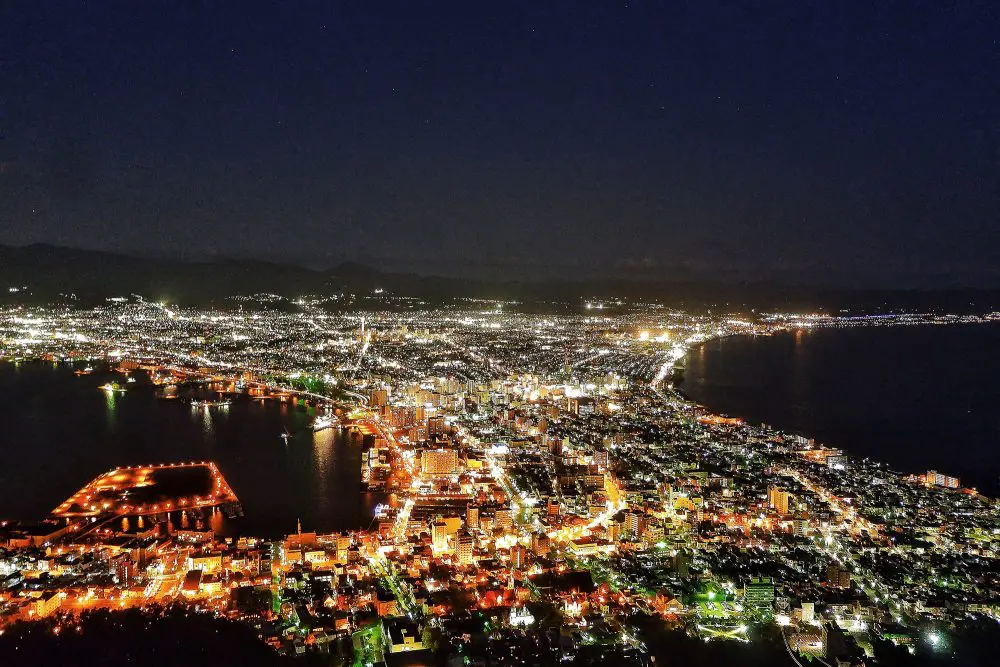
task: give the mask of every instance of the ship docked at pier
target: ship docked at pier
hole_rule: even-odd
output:
[[[321,414],[312,421],[312,430],[315,432],[323,431],[340,425],[339,419],[335,415]]]

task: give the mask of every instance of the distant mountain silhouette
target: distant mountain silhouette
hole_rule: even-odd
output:
[[[111,253],[40,244],[21,247],[0,247],[0,287],[27,286],[36,298],[54,298],[61,294],[75,294],[79,299],[90,300],[138,293],[148,298],[184,302],[206,302],[230,295],[269,292],[283,294],[308,292],[323,284],[324,274],[303,268],[251,260],[224,260],[208,262],[186,262],[166,259],[134,257]]]
[[[99,302],[110,297],[139,294],[148,299],[195,305],[222,304],[228,296],[270,293],[289,298],[312,294],[346,293],[365,298],[379,288],[388,294],[420,298],[432,303],[453,298],[495,298],[521,300],[527,308],[546,308],[546,302],[562,301],[576,307],[582,298],[599,299],[623,297],[694,309],[709,308],[731,311],[769,308],[838,311],[842,309],[880,311],[892,309],[973,312],[1000,310],[1000,290],[958,289],[932,291],[908,290],[835,290],[804,286],[743,282],[735,283],[631,281],[618,279],[546,282],[466,280],[429,275],[387,272],[362,264],[346,262],[326,271],[251,259],[224,259],[209,261],[186,261],[135,256],[41,244],[20,247],[0,246],[0,297],[7,301],[48,301],[73,299],[80,304]],[[365,307],[365,299],[355,299],[354,307]],[[26,291],[10,292],[10,287],[26,287]]]

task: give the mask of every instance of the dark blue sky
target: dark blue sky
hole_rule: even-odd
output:
[[[0,4],[0,244],[41,242],[175,256],[253,256],[323,265],[356,258],[429,273],[530,277],[622,274],[672,278],[775,278],[794,281],[932,285],[1000,283],[1000,26],[996,2],[564,2],[17,2]]]

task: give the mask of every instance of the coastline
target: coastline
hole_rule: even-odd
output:
[[[70,366],[31,359],[20,364],[0,360],[0,386],[9,437],[30,446],[19,448],[6,468],[2,519],[33,523],[43,520],[60,502],[95,477],[119,466],[214,460],[243,505],[245,516],[224,521],[223,532],[228,536],[281,537],[294,529],[297,517],[308,527],[324,531],[354,530],[371,522],[371,509],[383,499],[377,492],[341,493],[344,487],[360,479],[361,443],[356,436],[331,429],[316,433],[311,426],[317,409],[308,405],[240,398],[227,407],[193,410],[181,399],[165,400],[156,398],[157,388],[144,380],[130,386],[127,393],[106,394],[98,386],[117,375],[95,363],[93,374],[74,375]],[[48,417],[51,404],[64,400],[58,420]],[[25,493],[19,489],[33,489],[45,482],[51,493]],[[24,394],[35,395],[26,410],[17,407]],[[291,433],[291,443],[283,443],[278,434]],[[57,463],[72,459],[72,466]]]
[[[464,582],[474,565],[484,594],[499,581],[525,570],[509,554],[538,560],[540,574],[583,568],[611,582],[594,604],[607,605],[605,593],[620,593],[622,628],[629,624],[629,607],[661,612],[699,640],[740,639],[762,647],[766,639],[753,628],[773,628],[776,595],[809,604],[838,602],[850,587],[876,618],[893,598],[904,608],[906,637],[918,642],[927,599],[963,604],[969,586],[983,589],[976,603],[996,618],[990,575],[977,568],[983,547],[977,521],[996,525],[1000,504],[928,479],[900,475],[882,462],[811,447],[805,439],[781,437],[784,431],[712,415],[713,401],[694,401],[702,351],[743,343],[742,334],[763,334],[762,349],[789,339],[769,333],[838,322],[810,315],[748,321],[738,319],[684,320],[656,331],[627,329],[620,337],[623,355],[604,358],[608,323],[566,320],[564,335],[579,334],[579,355],[595,365],[573,377],[566,349],[550,344],[535,322],[522,321],[519,335],[498,341],[490,331],[511,322],[499,310],[481,323],[472,318],[448,350],[424,351],[431,334],[398,326],[386,345],[433,380],[415,382],[408,372],[390,376],[386,390],[371,386],[371,402],[393,425],[383,432],[373,407],[358,413],[386,444],[369,450],[368,461],[401,481],[401,500],[365,528],[346,527],[359,547],[353,562],[367,559],[371,567],[357,579],[390,586],[397,609],[416,609],[416,595],[401,580],[432,576],[431,557],[448,556],[447,520],[437,518],[442,495],[455,500],[459,532],[465,503],[465,556],[459,555],[456,584]],[[356,488],[360,475],[337,459],[345,455],[361,466],[361,448],[330,440],[331,430],[315,431],[315,415],[297,410],[301,397],[259,406],[265,421],[255,425],[242,418],[239,400],[228,410],[175,410],[178,400],[154,404],[181,417],[175,424],[148,415],[140,423],[157,426],[148,438],[132,439],[130,409],[146,404],[139,393],[95,392],[103,367],[94,362],[96,376],[72,379],[82,400],[65,405],[95,406],[94,419],[74,425],[69,431],[86,434],[97,421],[108,435],[104,447],[80,447],[80,440],[45,435],[51,405],[39,380],[33,392],[12,391],[7,410],[24,411],[16,396],[31,394],[42,409],[19,439],[24,444],[41,435],[53,448],[21,447],[41,460],[71,460],[54,446],[68,442],[78,470],[83,452],[118,456],[112,444],[126,444],[128,457],[162,456],[182,446],[219,462],[247,509],[248,519],[272,517],[288,527],[283,553],[300,552],[299,560],[281,561],[278,575],[307,563],[302,539],[316,542],[319,562],[352,561],[352,554],[318,517],[331,517],[340,499],[364,512],[364,502],[343,490]],[[181,355],[147,361],[145,365],[227,382],[269,386],[303,374],[289,369],[256,377],[237,355],[187,370]],[[477,352],[484,341],[515,355],[523,346],[540,350],[551,375],[519,375]],[[712,583],[708,596],[725,590],[727,601],[749,601],[757,609],[734,607],[708,626],[699,621],[709,611],[697,597],[678,599],[706,574]],[[467,383],[440,374],[440,359],[465,343],[485,369]],[[907,549],[915,544],[942,559],[960,559],[961,590],[941,590],[928,559]],[[783,407],[781,387],[725,363],[745,380],[760,403]],[[341,327],[343,367],[356,370],[359,337],[349,321]],[[257,544],[228,541],[216,530],[212,548],[238,555]],[[835,558],[851,581],[846,585],[838,568],[836,591],[823,578],[823,566]],[[647,652],[648,646],[629,630],[615,642],[621,649]],[[604,399],[588,380],[614,370]],[[922,538],[928,518],[947,517],[930,542]],[[921,576],[901,582],[880,567],[917,571]],[[247,342],[259,324],[235,317]],[[531,522],[532,509],[544,499],[545,521]],[[800,639],[812,633],[812,620],[795,623]],[[542,598],[565,609],[574,596]],[[277,339],[276,355],[287,364],[285,338]],[[493,513],[487,526],[479,525],[479,505]],[[964,622],[963,607],[948,608],[949,618]],[[215,594],[195,582],[189,595]],[[879,562],[869,566],[872,544],[878,545]],[[437,327],[441,316],[435,313],[420,321]],[[846,338],[863,341],[874,333],[860,331]],[[329,333],[308,328],[306,341]],[[51,361],[66,355],[57,342]],[[440,404],[441,413],[417,413]],[[758,583],[768,600],[755,599]],[[398,369],[390,355],[380,362]],[[615,560],[588,558],[603,552]],[[843,623],[831,612],[830,627]],[[542,396],[554,384],[564,389]],[[467,513],[474,496],[476,514]]]
[[[703,409],[715,415],[738,418],[755,427],[766,426],[777,433],[799,436],[842,450],[847,457],[878,459],[905,473],[925,472],[924,467],[952,474],[948,467],[954,464],[956,452],[963,452],[970,446],[984,448],[993,440],[986,436],[971,441],[961,439],[962,447],[942,448],[919,440],[920,430],[913,441],[917,454],[926,455],[933,449],[934,456],[927,456],[926,466],[907,466],[909,456],[901,456],[901,450],[893,451],[893,444],[886,445],[886,440],[900,439],[913,428],[909,421],[893,424],[893,419],[900,420],[911,413],[925,419],[926,406],[918,400],[911,403],[895,400],[890,396],[883,397],[890,406],[885,411],[890,414],[879,428],[856,437],[847,437],[850,429],[843,424],[850,421],[850,410],[839,411],[836,419],[830,419],[830,408],[817,414],[802,409],[804,404],[811,408],[822,403],[817,386],[827,393],[834,393],[829,387],[835,384],[848,396],[867,389],[872,394],[870,384],[852,372],[850,380],[839,383],[819,381],[813,375],[818,369],[800,367],[795,369],[783,368],[786,374],[779,377],[782,382],[792,383],[787,377],[793,369],[801,376],[796,380],[803,386],[796,389],[796,407],[781,417],[760,412],[761,406],[752,404],[756,398],[748,387],[747,382],[738,380],[736,386],[728,386],[729,395],[725,402],[713,401],[711,392],[720,390],[709,380],[705,389],[696,393],[688,362],[704,347],[730,337],[737,346],[744,346],[760,336],[736,333],[708,338],[690,345],[676,364],[683,364],[684,375],[672,382],[671,391],[677,398],[693,408]],[[920,387],[934,387],[933,391],[924,391],[943,402],[953,398],[955,384],[962,384],[961,365],[950,359],[948,377],[939,377],[933,372],[919,378]],[[977,468],[971,464],[971,452],[960,472],[963,479],[973,470],[968,486],[979,488],[989,495],[996,496],[997,481],[981,474],[976,476]],[[943,330],[970,332],[988,336],[1000,331],[1000,327],[988,327],[996,321],[949,323]],[[873,327],[879,332],[889,329],[920,331],[920,338],[926,338],[935,323],[940,331],[941,323],[927,322],[919,325],[909,324],[892,327]],[[817,326],[799,330],[826,336],[828,331],[858,332],[862,327],[853,324],[844,327],[832,326]],[[968,429],[979,425],[983,419],[981,410],[969,409]],[[787,341],[797,335],[797,329],[787,329],[765,337]],[[704,361],[695,365],[695,371],[701,373],[706,381],[717,368],[706,370]],[[758,387],[770,386],[764,377],[754,377],[751,382]],[[802,427],[801,423],[806,412],[810,421],[816,422],[813,428]],[[726,351],[729,356],[748,355],[745,349]],[[765,356],[775,351],[760,347],[754,355]],[[981,462],[981,468],[996,468],[996,462]],[[782,399],[773,398],[770,405],[782,405]],[[751,359],[748,366],[760,366],[762,362]],[[741,409],[734,409],[733,402],[744,404]],[[732,358],[725,366],[727,371],[733,367]],[[947,356],[946,352],[938,351],[934,354]],[[945,364],[939,359],[934,359],[934,363]],[[852,359],[849,364],[863,363]],[[676,375],[673,369],[667,379]],[[834,339],[827,336],[825,344]],[[840,419],[841,415],[847,415],[849,419]],[[820,356],[817,349],[812,356]],[[825,361],[826,366],[835,362]],[[851,402],[844,400],[845,407]],[[902,336],[904,344],[908,337]],[[715,354],[722,355],[717,348]]]

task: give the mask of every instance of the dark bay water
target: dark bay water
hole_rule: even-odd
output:
[[[315,434],[309,427],[315,410],[300,403],[238,400],[228,408],[194,409],[184,401],[157,399],[154,387],[129,385],[128,393],[109,396],[97,388],[108,381],[124,381],[120,375],[98,373],[76,377],[70,367],[41,363],[1,364],[0,376],[0,517],[27,520],[39,519],[92,478],[115,466],[194,460],[214,460],[243,504],[246,516],[228,524],[228,528],[242,534],[276,536],[294,532],[299,517],[305,530],[327,531],[368,526],[378,496],[360,493],[360,465],[363,447],[362,436],[330,429]],[[294,435],[287,445],[279,437],[286,429]]]
[[[736,337],[709,342],[691,351],[681,391],[714,410],[816,438],[820,443],[844,449],[850,454],[884,460],[903,472],[921,472],[932,469],[961,478],[962,482],[995,496],[1000,488],[1000,324],[810,330],[767,337]]]

